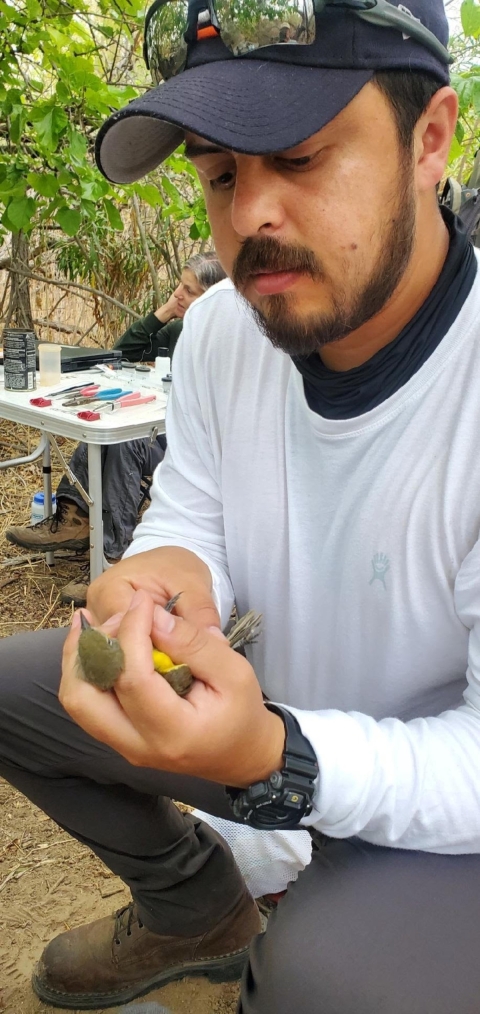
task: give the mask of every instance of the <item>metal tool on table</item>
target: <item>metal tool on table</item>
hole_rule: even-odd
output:
[[[68,399],[62,403],[62,407],[76,407],[83,404],[91,404],[98,401],[109,401],[134,393],[121,388],[113,388],[103,389],[97,386],[97,390],[93,393],[79,394]]]
[[[101,417],[101,412],[108,411],[116,411],[124,408],[135,407],[152,402],[156,400],[156,394],[142,395],[138,392],[119,397],[112,401],[108,401],[96,406],[96,410],[86,409],[77,413],[78,418],[89,422],[98,421]]]
[[[81,384],[55,392],[50,393],[44,396],[40,396],[30,399],[30,403],[36,407],[51,407],[53,399],[62,397],[67,394],[77,391],[77,397],[83,396],[88,397],[92,396],[100,390],[100,385],[89,385]]]
[[[101,631],[91,626],[81,612],[82,631],[78,643],[78,674],[81,678],[103,690],[111,690],[125,666],[124,653],[117,638],[110,638]],[[185,696],[191,688],[194,678],[189,666],[182,664],[175,664],[167,654],[152,647],[152,659],[155,670],[165,678],[179,696]],[[228,641],[233,649],[238,650],[246,644],[255,642],[260,632],[262,615],[251,610],[244,615],[232,628],[227,636]],[[169,612],[173,610],[181,594],[179,593],[168,601],[164,608]]]

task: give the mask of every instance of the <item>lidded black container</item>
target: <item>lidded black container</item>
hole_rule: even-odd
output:
[[[30,330],[5,327],[3,333],[4,379],[5,390],[18,391],[30,391],[36,389],[36,337],[34,332]]]

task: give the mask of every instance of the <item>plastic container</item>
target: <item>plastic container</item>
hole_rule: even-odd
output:
[[[31,506],[31,525],[34,525],[44,520],[44,507],[45,501],[43,492],[38,492],[33,495]],[[56,498],[55,494],[52,494],[52,507],[51,514],[55,513],[56,509]]]
[[[165,375],[170,373],[171,366],[170,362],[170,358],[166,356],[158,356],[155,360],[155,376],[161,381]]]
[[[34,332],[26,329],[18,329],[5,327],[3,331],[4,381],[5,390],[18,391],[30,391],[36,389],[36,337]]]
[[[51,343],[40,343],[38,347],[39,357],[39,369],[40,373],[39,386],[51,386],[57,384],[61,379],[61,346]]]
[[[169,373],[162,378],[162,385],[163,391],[168,397],[171,391],[172,383],[172,375],[173,374]]]

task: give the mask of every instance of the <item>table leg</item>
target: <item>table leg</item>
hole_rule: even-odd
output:
[[[102,484],[101,445],[88,444],[88,458],[89,494],[94,503],[89,507],[90,529],[90,580],[92,581],[103,572],[103,529],[102,506]]]
[[[50,444],[47,434],[46,445],[43,450],[43,470],[44,508],[44,518],[49,517],[52,513],[52,493],[51,470],[51,459]],[[45,554],[46,561],[49,566],[53,566],[55,562],[54,552],[50,551]]]

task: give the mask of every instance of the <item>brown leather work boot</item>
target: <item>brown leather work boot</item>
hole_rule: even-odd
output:
[[[26,549],[39,552],[47,552],[59,549],[84,550],[88,548],[90,539],[88,514],[82,511],[76,503],[62,498],[58,500],[56,513],[46,518],[35,525],[11,527],[6,529],[5,536],[8,541]]]
[[[151,932],[143,925],[133,902],[113,915],[57,936],[45,948],[32,977],[33,989],[42,1001],[55,1006],[84,1010],[110,1007],[130,1001],[168,983],[188,975],[203,975],[213,982],[231,981],[240,978],[252,938],[264,929],[265,923],[251,897],[246,890],[240,901],[214,928],[203,934],[192,937],[165,936]]]

